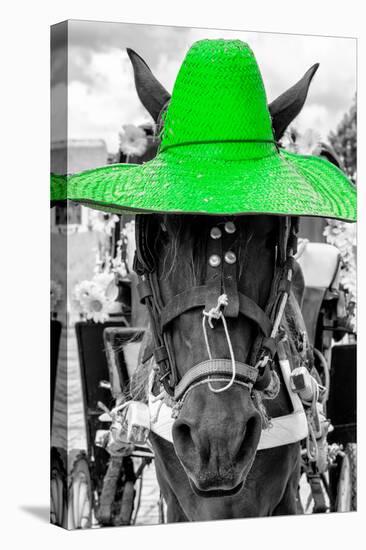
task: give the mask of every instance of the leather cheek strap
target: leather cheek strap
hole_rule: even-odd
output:
[[[172,396],[174,391],[170,384],[176,384],[176,375],[172,368],[173,361],[169,355],[169,351],[166,345],[169,345],[168,336],[160,331],[159,314],[160,296],[158,296],[158,289],[154,290],[152,286],[156,280],[151,273],[147,273],[144,280],[140,278],[137,289],[141,303],[146,304],[149,314],[153,336],[153,348],[149,350],[147,357],[151,357],[153,352],[155,361],[159,369],[159,380],[163,385],[168,394]]]
[[[205,283],[204,287],[206,287],[204,304],[206,312],[208,311],[217,305],[218,298],[222,293],[222,239],[214,239],[208,236],[206,246],[206,253],[207,255]],[[216,256],[218,260],[218,265],[211,265],[212,261]]]
[[[224,309],[224,313],[225,317],[238,318],[240,307],[239,301],[238,282],[238,278],[237,276],[239,267],[237,259],[235,259],[234,245],[237,239],[237,233],[236,231],[232,234],[226,234],[224,231],[223,240],[223,265],[222,269],[223,275],[223,289],[228,298],[228,304]],[[233,254],[234,258],[232,263],[228,263],[225,255],[229,253]]]
[[[153,295],[151,285],[149,280],[145,279],[146,280],[140,280],[138,284],[137,285],[137,290],[140,301],[141,304],[145,304],[146,298],[151,298]]]

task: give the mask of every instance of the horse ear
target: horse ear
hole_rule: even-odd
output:
[[[155,77],[146,63],[134,50],[127,48],[127,53],[133,66],[136,90],[139,97],[143,105],[151,115],[156,123],[160,113],[165,104],[168,102],[171,96]]]
[[[312,66],[298,82],[288,90],[282,94],[269,105],[269,110],[272,118],[272,122],[275,138],[278,142],[288,126],[300,112],[305,102],[310,84],[314,75],[319,67],[319,63],[317,63]]]

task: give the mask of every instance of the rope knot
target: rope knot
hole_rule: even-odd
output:
[[[211,308],[208,312],[205,310],[203,310],[203,315],[207,317],[210,328],[214,328],[212,320],[214,319],[218,320],[223,315],[221,309],[221,307],[229,305],[228,304],[228,298],[226,294],[223,294],[218,297],[217,304],[216,306]]]

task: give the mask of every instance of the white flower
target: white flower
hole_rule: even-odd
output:
[[[84,306],[84,311],[86,318],[94,321],[95,322],[105,322],[109,317],[108,312],[108,308],[109,304],[103,294],[98,292],[93,292],[85,303]]]
[[[137,127],[133,125],[128,124],[122,126],[122,132],[119,133],[120,145],[120,149],[125,155],[129,155],[142,156],[146,152],[148,143],[147,138],[145,132],[142,128]]]
[[[51,308],[51,312],[54,312],[57,304],[61,299],[62,297],[62,289],[61,285],[57,282],[51,279],[50,294]]]
[[[92,281],[104,292],[108,286],[114,279],[114,278],[113,274],[105,271],[98,273],[93,277]]]
[[[80,312],[84,314],[87,319],[91,319],[95,322],[105,322],[108,318],[108,308],[110,304],[105,294],[100,286],[93,281],[82,281],[81,283],[77,284],[74,290],[74,298],[76,301]]]
[[[97,286],[101,289],[107,300],[111,302],[115,301],[118,295],[118,288],[115,283],[115,278],[114,273],[106,272],[96,274],[93,278],[93,280]]]
[[[312,129],[308,129],[302,135],[298,136],[296,141],[298,153],[304,155],[318,155],[321,149],[320,140],[320,134],[316,131]]]
[[[113,272],[117,274],[120,278],[125,278],[127,275],[127,271],[125,262],[122,260],[121,255],[118,255],[117,257],[112,260],[112,268]]]
[[[319,155],[321,150],[320,138],[320,134],[316,131],[312,129],[307,129],[302,135],[298,133],[297,129],[291,128],[286,131],[284,136],[281,141],[283,147],[289,151],[299,154],[304,155]]]
[[[119,220],[119,216],[115,215],[110,215],[108,219],[105,223],[105,233],[109,236],[111,236],[113,232],[114,228],[116,224]]]
[[[103,322],[107,320],[109,311],[112,305],[115,301],[118,295],[118,288],[115,283],[115,277],[113,273],[106,272],[96,273],[91,280],[85,280],[76,285],[73,293],[74,303],[78,310],[85,315],[87,319],[91,319],[95,322]]]
[[[105,233],[106,235],[111,236],[114,228],[116,224],[119,220],[118,216],[113,214],[105,216],[107,215],[98,211],[89,210],[88,212],[89,220],[88,218],[89,229],[93,231],[97,231]]]
[[[82,306],[86,299],[87,301],[89,297],[92,292],[95,285],[92,281],[84,280],[76,285],[74,290],[73,295],[74,300],[78,302],[80,306]]]

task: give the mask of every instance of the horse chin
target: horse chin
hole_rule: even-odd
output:
[[[227,497],[235,495],[240,492],[243,487],[244,481],[239,482],[235,487],[226,489],[214,488],[216,489],[199,489],[193,480],[189,478],[190,485],[195,494],[200,497],[207,498],[218,498]]]

